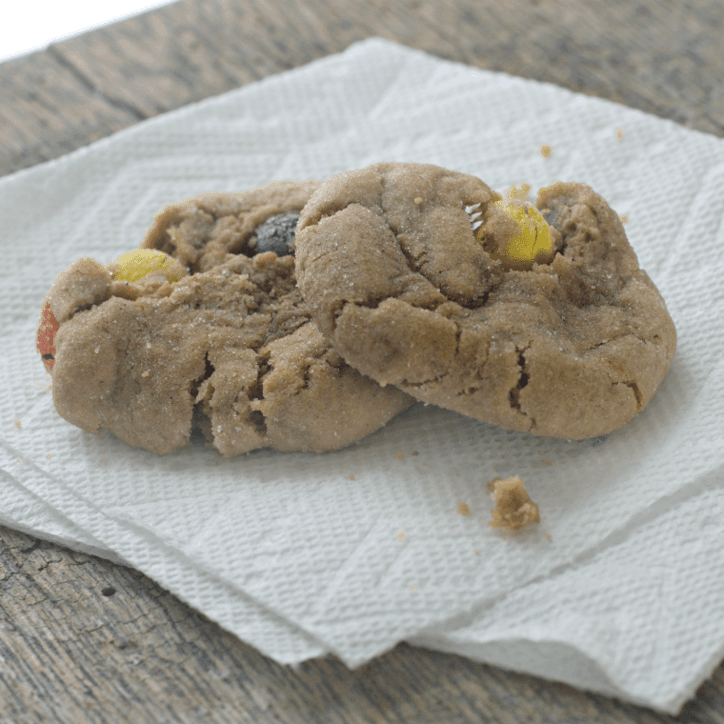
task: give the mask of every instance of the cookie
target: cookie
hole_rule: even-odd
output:
[[[508,429],[574,440],[604,435],[624,425],[648,404],[667,372],[676,346],[676,330],[657,289],[639,265],[618,217],[600,196],[583,184],[558,183],[540,192],[536,205],[542,221],[531,210],[532,230],[524,231],[514,212],[501,206],[501,198],[478,178],[429,165],[385,163],[332,177],[315,192],[303,210],[297,229],[297,273],[301,290],[322,333],[349,364],[384,385],[394,385],[417,398]],[[516,258],[512,250],[521,238],[538,237],[544,223],[550,240]]]
[[[294,232],[299,213],[311,194],[320,185],[320,181],[276,181],[248,191],[229,193],[203,193],[177,203],[169,204],[156,216],[141,245],[144,248],[160,250],[177,259],[193,273],[206,271],[226,260],[228,253],[251,255],[264,251],[274,251],[279,257],[294,252]]]
[[[130,445],[163,454],[188,445],[193,437],[202,435],[227,458],[264,446],[284,451],[322,451],[339,449],[373,432],[414,401],[396,388],[383,388],[346,364],[329,346],[314,323],[296,285],[294,257],[267,251],[254,255],[254,235],[271,215],[290,211],[268,203],[264,214],[248,206],[249,194],[209,195],[168,207],[158,217],[146,239],[165,240],[176,259],[161,251],[139,250],[107,266],[88,258],[79,260],[58,276],[43,305],[38,343],[48,349],[49,314],[58,326],[51,341],[54,404],[61,417],[91,433],[109,430]],[[194,273],[181,265],[181,260],[193,266],[209,266],[208,270]],[[309,185],[291,186],[297,197],[304,197]]]

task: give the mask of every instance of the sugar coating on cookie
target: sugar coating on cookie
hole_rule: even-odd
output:
[[[549,227],[554,254],[526,269],[514,268],[485,249],[500,246],[519,226],[497,206],[500,196],[475,177],[424,164],[385,163],[334,176],[317,190],[303,210],[297,229],[297,272],[301,290],[322,333],[349,364],[382,384],[396,385],[414,397],[505,428],[561,438],[580,439],[606,434],[624,425],[648,404],[667,372],[675,350],[676,332],[661,296],[638,263],[618,217],[598,194],[585,185],[558,183],[541,191],[535,205]],[[468,211],[480,208],[482,225],[475,231]]]
[[[255,254],[245,244],[257,228],[250,225],[240,246],[250,254],[225,252],[217,230],[244,227],[246,216],[254,216],[265,197],[257,191],[226,198],[219,193],[175,205],[159,214],[171,225],[165,226],[155,219],[152,239],[174,239],[169,252],[180,250],[185,262],[207,264],[211,268],[170,281],[152,272],[133,282],[115,278],[107,266],[84,258],[61,273],[44,301],[60,324],[54,336],[53,397],[56,409],[66,420],[92,433],[109,430],[130,445],[163,454],[190,444],[191,437],[203,435],[223,456],[232,457],[263,446],[285,451],[323,451],[341,448],[373,432],[414,401],[398,389],[382,387],[350,367],[330,347],[314,323],[296,285],[294,256],[268,252]],[[309,194],[309,184],[292,185],[294,209],[303,193]],[[205,231],[198,226],[194,209],[201,209]],[[272,214],[280,203],[267,203],[265,214]]]

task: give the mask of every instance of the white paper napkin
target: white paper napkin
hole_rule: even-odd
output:
[[[547,85],[450,63],[375,38],[353,46],[346,52],[140,124],[83,150],[0,181],[3,257],[0,321],[7,332],[0,359],[0,522],[133,565],[268,655],[288,664],[330,652],[356,667],[404,639],[675,712],[724,656],[724,556],[720,555],[724,536],[724,359],[721,327],[724,308],[724,141],[629,109]],[[625,227],[637,254],[666,300],[679,332],[679,348],[668,377],[644,414],[603,441],[566,442],[504,431],[419,404],[364,441],[343,451],[319,455],[260,452],[225,461],[212,450],[193,448],[162,457],[127,447],[109,435],[92,436],[69,425],[54,412],[47,378],[33,344],[40,301],[57,272],[84,254],[105,262],[137,244],[160,206],[202,191],[244,189],[278,178],[319,178],[381,160],[430,162],[479,176],[498,191],[523,182],[537,188],[561,179],[587,182],[630,220]],[[519,474],[541,510],[541,525],[521,535],[504,536],[488,527],[491,506],[486,480]]]

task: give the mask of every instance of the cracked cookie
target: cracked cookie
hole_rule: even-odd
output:
[[[204,272],[225,261],[229,253],[251,255],[264,251],[273,251],[280,256],[294,252],[294,232],[299,213],[311,195],[320,185],[319,181],[274,181],[252,190],[230,193],[216,192],[202,193],[180,202],[169,204],[156,216],[141,245],[144,248],[160,250],[177,259],[192,272]]]
[[[347,365],[329,346],[314,323],[296,285],[294,257],[269,251],[253,254],[260,227],[276,215],[291,213],[283,204],[267,204],[264,213],[248,210],[240,194],[207,194],[199,203],[193,199],[163,209],[146,239],[162,240],[177,257],[149,248],[129,253],[108,267],[88,258],[79,260],[59,275],[44,301],[37,344],[53,376],[53,400],[61,417],[91,433],[109,430],[130,445],[163,454],[188,445],[194,433],[201,434],[227,458],[264,446],[284,451],[323,451],[341,448],[375,431],[414,401],[396,388],[383,388]],[[271,236],[293,248],[288,220],[272,223]],[[294,185],[300,198],[309,193],[309,185]],[[209,268],[190,275],[184,266]]]
[[[332,177],[315,192],[303,210],[297,229],[297,273],[301,291],[322,333],[349,364],[384,385],[395,385],[414,397],[508,429],[561,438],[580,439],[606,434],[624,425],[648,404],[667,372],[675,350],[676,331],[659,292],[639,265],[619,220],[604,199],[582,184],[558,183],[540,192],[532,219],[547,226],[550,240],[528,252],[510,253],[521,238],[538,237],[535,228],[522,234],[516,215],[500,205],[501,197],[475,177],[424,164],[384,163]]]

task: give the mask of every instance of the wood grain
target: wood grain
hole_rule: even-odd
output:
[[[724,137],[724,54],[719,51],[724,19],[724,5],[719,0],[673,3],[668,0],[594,0],[508,0],[504,3],[476,0],[360,0],[290,0],[268,1],[184,0],[176,4],[56,45],[45,51],[0,65],[0,173],[8,173],[63,154],[138,121],[342,50],[354,42],[376,34],[456,61],[554,83],[582,92],[616,101]]]
[[[354,673],[333,659],[310,661],[293,670],[272,662],[182,603],[140,573],[0,527],[0,722],[132,722],[139,724],[162,722],[289,722],[333,722],[362,724],[424,722],[496,722],[503,724],[594,721],[602,724],[682,722],[701,724],[724,722],[724,671],[721,667],[677,720],[564,686],[474,663],[458,657],[401,646]]]
[[[376,34],[448,59],[546,81],[653,113],[724,138],[724,5],[718,0],[677,3],[661,0],[506,0],[358,0],[184,0],[159,10],[61,43],[41,52],[0,65],[0,176],[59,156],[148,118],[341,50],[353,42]],[[293,670],[270,661],[175,598],[140,573],[0,527],[0,723],[207,722],[338,722],[342,724],[463,722],[570,723],[576,722],[724,724],[724,668],[720,667],[677,718],[446,655],[402,646],[353,673],[333,659],[311,661]]]

